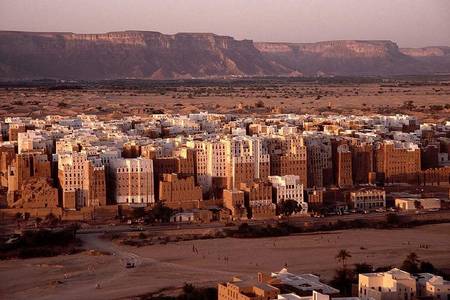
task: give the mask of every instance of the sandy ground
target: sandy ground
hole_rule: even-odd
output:
[[[372,113],[406,113],[415,115],[425,121],[439,121],[450,115],[450,109],[433,112],[428,109],[430,105],[444,105],[450,103],[450,86],[431,85],[399,87],[384,87],[379,84],[357,84],[319,85],[298,83],[293,85],[265,86],[263,90],[256,90],[252,87],[237,87],[223,88],[209,87],[208,93],[202,92],[202,88],[188,87],[178,87],[176,91],[170,91],[164,94],[154,92],[126,90],[119,91],[111,90],[63,90],[57,91],[33,89],[20,89],[0,90],[0,117],[15,115],[22,116],[42,117],[50,114],[75,115],[80,113],[95,114],[102,116],[107,119],[123,116],[143,113],[143,110],[161,109],[168,113],[188,113],[202,111],[225,113],[263,114],[271,112],[273,108],[278,108],[282,112],[288,112],[318,114],[322,113],[366,115]],[[410,111],[400,107],[407,101],[413,101],[414,105],[422,111]],[[255,103],[262,100],[264,107],[255,109]],[[244,108],[237,109],[240,102]]]
[[[92,256],[85,253],[68,256],[22,260],[0,261],[0,295],[6,299],[119,299],[167,288],[181,287],[186,281],[197,285],[214,285],[219,281],[224,281],[235,275],[247,278],[254,277],[258,271],[279,271],[286,263],[291,273],[318,273],[325,279],[329,279],[338,265],[334,257],[339,250],[345,248],[352,254],[348,264],[363,262],[371,263],[375,266],[398,265],[410,251],[415,251],[421,259],[430,261],[436,266],[442,268],[450,268],[450,224],[439,224],[419,227],[411,229],[385,230],[362,229],[274,238],[250,239],[226,239],[204,240],[148,246],[140,248],[117,245],[109,241],[98,239],[97,234],[81,235],[87,249],[96,249],[110,252],[115,255]],[[123,266],[127,260],[134,260],[138,266],[133,269],[127,269]],[[419,248],[421,243],[431,245],[428,249]],[[198,255],[192,251],[193,244],[198,250]],[[95,288],[98,282],[101,288]],[[227,263],[223,257],[229,258]]]

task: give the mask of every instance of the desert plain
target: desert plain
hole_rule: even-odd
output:
[[[289,272],[319,274],[324,281],[331,279],[335,269],[339,267],[339,262],[335,259],[338,249],[347,249],[352,256],[347,263],[352,264],[365,262],[380,267],[400,265],[408,253],[415,252],[422,261],[429,261],[439,268],[450,269],[450,223],[420,226],[415,228],[386,230],[372,229],[360,229],[302,234],[272,238],[245,239],[229,238],[176,242],[163,245],[155,245],[140,247],[127,246],[102,238],[97,234],[80,234],[86,251],[73,255],[67,255],[47,258],[1,261],[0,266],[0,293],[3,299],[80,299],[139,299],[140,295],[169,293],[180,288],[186,283],[192,283],[196,286],[216,286],[217,282],[229,280],[233,276],[249,279],[256,277],[257,272],[277,272],[287,264]],[[136,268],[126,268],[125,263],[130,260],[136,261]],[[198,253],[192,250],[194,245]]]
[[[53,83],[10,86],[6,83],[0,86],[0,117],[13,116],[28,116],[36,118],[52,115],[74,116],[82,113],[98,115],[102,120],[134,115],[143,116],[153,113],[173,113],[184,114],[205,111],[212,113],[227,113],[253,115],[265,115],[273,113],[290,113],[331,115],[335,114],[358,115],[403,113],[417,116],[422,122],[440,122],[450,115],[450,82],[447,77],[438,77],[427,80],[390,79],[386,81],[379,79],[367,79],[368,82],[354,82],[355,79],[330,79],[297,81],[293,80],[266,80],[248,81],[244,80],[208,81],[153,83],[137,81],[115,83],[111,82],[80,84]]]

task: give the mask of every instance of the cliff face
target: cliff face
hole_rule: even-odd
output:
[[[428,70],[432,70],[436,73],[450,73],[450,47],[427,47],[423,48],[403,48],[399,50],[404,54],[414,58],[417,61],[421,62]]]
[[[150,78],[154,79],[241,75],[257,75],[278,74],[283,70],[273,66],[264,59],[251,41],[237,41],[230,37],[219,36],[211,34],[187,34],[165,35],[155,32],[122,32],[102,34],[42,33],[8,32],[0,32],[0,77],[7,78],[34,78],[38,77],[57,78],[92,79],[133,78]]]
[[[433,66],[429,66],[423,61],[419,60],[415,57],[402,52],[395,43],[388,41],[329,41],[323,42],[303,44],[271,43],[256,43],[257,48],[267,60],[284,66],[288,66],[293,69],[303,73],[305,75],[318,75],[322,74],[331,75],[386,75],[409,74],[431,74],[435,73]]]
[[[425,47],[423,48],[401,48],[400,50],[403,54],[414,57],[439,57],[446,56],[450,55],[450,47]]]
[[[419,49],[399,49],[395,43],[388,41],[337,41],[303,44],[277,43],[254,43],[249,40],[238,41],[230,37],[197,33],[181,33],[173,35],[166,35],[156,32],[127,31],[102,34],[0,32],[0,78],[5,79],[57,78],[64,79],[101,79],[134,78],[166,79],[215,77],[219,76],[310,75],[324,74],[329,75],[371,75],[420,74],[450,71],[450,64],[438,62],[450,62],[448,47],[438,47]]]

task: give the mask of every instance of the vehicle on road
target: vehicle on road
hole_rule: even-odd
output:
[[[128,268],[135,268],[135,263],[132,261],[127,261],[125,267]]]

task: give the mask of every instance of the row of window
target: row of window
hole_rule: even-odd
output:
[[[144,172],[144,169],[142,168],[117,168],[116,172],[120,173],[123,172],[129,173],[130,172]],[[146,172],[150,172],[148,171],[146,170]]]

